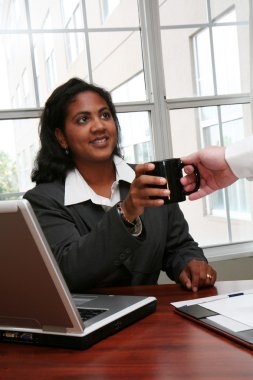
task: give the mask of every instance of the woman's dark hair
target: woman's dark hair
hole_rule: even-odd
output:
[[[119,144],[120,127],[115,108],[110,93],[104,89],[92,84],[90,84],[78,78],[73,78],[55,89],[46,102],[43,112],[40,119],[40,131],[39,131],[41,147],[37,155],[31,177],[32,181],[38,184],[51,182],[57,180],[64,181],[65,178],[68,171],[74,168],[75,166],[71,153],[66,154],[64,149],[61,147],[56,138],[55,133],[56,128],[58,128],[64,132],[65,126],[65,122],[67,115],[68,106],[75,98],[80,93],[90,91],[95,92],[105,100],[108,106],[116,126],[117,134],[117,144],[114,149],[113,154],[121,156]]]

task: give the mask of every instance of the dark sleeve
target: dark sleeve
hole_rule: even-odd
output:
[[[207,262],[202,249],[198,245],[189,233],[189,228],[187,223],[181,210],[177,204],[172,205],[167,207],[168,227],[168,231],[166,247],[163,263],[163,269],[172,280],[178,282],[180,273],[184,268],[188,262],[194,259]]]
[[[25,198],[29,200],[34,210],[40,224],[63,274],[70,290],[78,292],[82,289],[97,287],[102,280],[116,271],[117,271],[121,264],[132,256],[137,248],[142,244],[142,240],[132,236],[128,231],[118,214],[116,206],[105,213],[102,208],[98,206],[101,214],[98,219],[94,221],[92,228],[81,221],[68,210],[62,203],[57,200],[57,189],[53,190],[54,195],[49,195],[53,191],[45,188],[43,191],[31,191],[25,194]]]

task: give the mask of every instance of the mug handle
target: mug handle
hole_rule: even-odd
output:
[[[193,190],[188,192],[184,191],[184,195],[188,195],[187,196],[199,190],[200,186],[200,174],[198,168],[193,164],[185,164],[181,162],[181,169],[185,168],[183,167],[187,165],[192,165],[194,168],[194,172],[196,181],[195,186]]]

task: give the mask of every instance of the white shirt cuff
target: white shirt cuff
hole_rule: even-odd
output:
[[[228,164],[235,175],[239,178],[246,178],[249,180],[253,180],[253,135],[243,140],[230,145],[226,147],[225,154],[225,158]]]

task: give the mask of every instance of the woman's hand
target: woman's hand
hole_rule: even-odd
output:
[[[204,287],[209,287],[214,285],[217,276],[216,272],[209,264],[204,261],[200,261],[193,259],[188,263],[180,274],[179,279],[180,283],[188,289],[196,292],[199,288]]]
[[[132,221],[142,214],[143,214],[145,207],[158,207],[163,205],[164,203],[163,199],[150,199],[151,195],[152,196],[164,197],[169,196],[169,190],[152,187],[153,184],[154,186],[161,185],[166,185],[167,182],[165,178],[156,176],[148,175],[148,171],[154,170],[155,166],[153,163],[138,164],[135,169],[136,176],[134,180],[131,185],[129,192],[125,200],[121,203],[121,207],[125,215],[128,220]]]

